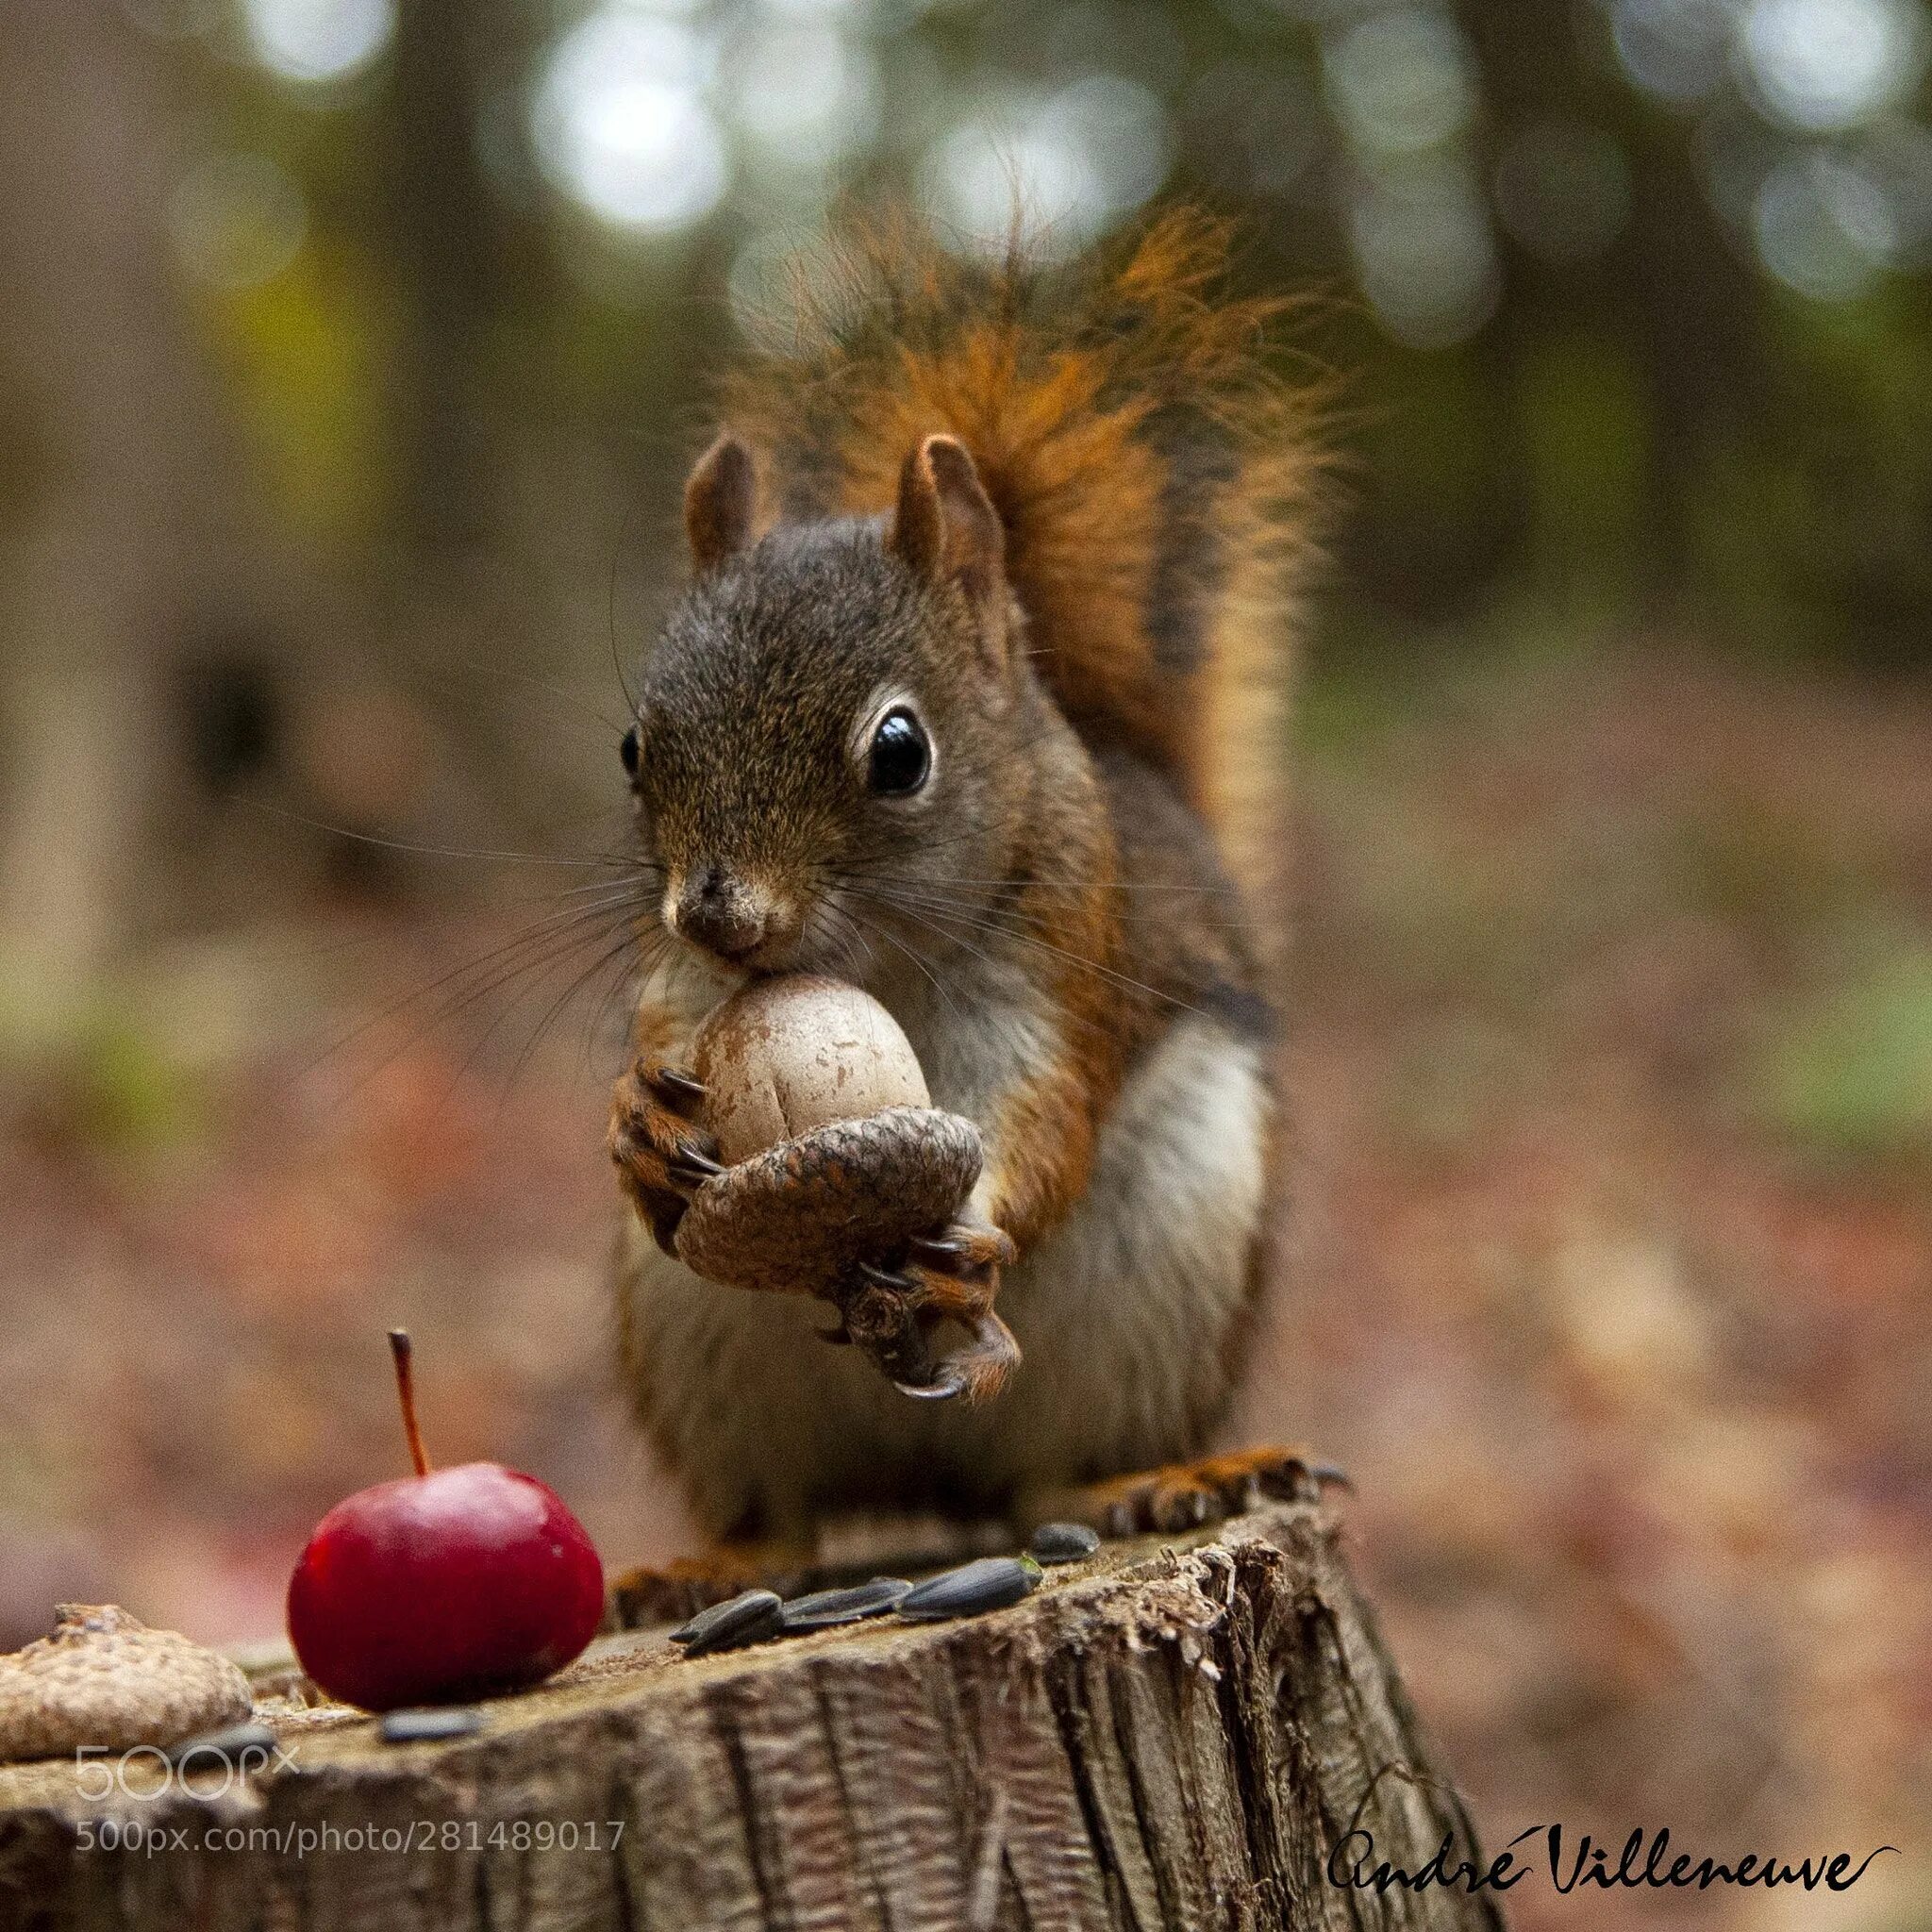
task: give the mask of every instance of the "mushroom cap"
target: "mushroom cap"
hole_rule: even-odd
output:
[[[68,1755],[83,1744],[124,1750],[138,1745],[165,1746],[205,1730],[239,1722],[249,1715],[253,1701],[246,1677],[230,1659],[175,1632],[150,1629],[118,1606],[58,1605],[55,1632],[0,1659],[0,1761]]]
[[[707,1124],[719,1143],[721,1158],[731,1166],[832,1122],[871,1115],[894,1107],[927,1108],[930,1095],[915,1052],[890,1010],[860,989],[830,978],[798,974],[754,981],[712,1011],[693,1045],[694,1071],[708,1088]]]

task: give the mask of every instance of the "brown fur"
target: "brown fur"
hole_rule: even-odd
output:
[[[1282,1456],[1130,1479],[1122,1472],[1205,1448],[1243,1370],[1271,1249],[1274,950],[1290,614],[1313,550],[1319,479],[1314,401],[1273,372],[1263,342],[1283,304],[1224,296],[1225,231],[1188,211],[1162,217],[1127,249],[1068,268],[958,260],[903,220],[848,229],[835,295],[802,311],[791,350],[751,361],[723,386],[726,435],[698,467],[687,509],[697,578],[647,658],[640,696],[639,819],[670,891],[714,872],[760,882],[813,911],[759,970],[853,971],[908,1027],[940,1107],[975,1120],[986,1157],[973,1206],[1012,1239],[1006,1306],[1032,1366],[988,1409],[907,1403],[847,1348],[824,1353],[767,1297],[716,1287],[632,1242],[619,1269],[625,1360],[639,1415],[711,1530],[802,1532],[824,1512],[859,1506],[980,1511],[1108,1478],[1101,1512],[1187,1512],[1239,1494]],[[651,1091],[648,1065],[621,1085],[612,1148],[647,1224],[675,1229],[691,1124]],[[911,691],[940,749],[930,805],[869,798],[852,774],[851,729],[881,691]],[[640,1049],[674,1056],[716,990],[671,972],[651,994],[677,1010]],[[841,952],[841,902],[878,943]],[[969,1284],[985,1297],[998,1271],[977,1264]]]

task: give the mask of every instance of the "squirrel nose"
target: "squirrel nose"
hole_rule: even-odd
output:
[[[676,904],[673,922],[680,934],[724,958],[737,959],[755,950],[765,938],[769,920],[769,908],[765,893],[714,866],[700,867],[688,876]]]

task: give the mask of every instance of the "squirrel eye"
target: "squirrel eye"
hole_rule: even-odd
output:
[[[625,769],[630,778],[636,779],[640,767],[640,736],[637,725],[633,724],[625,733],[620,745],[620,757]]]
[[[931,765],[930,748],[924,728],[910,710],[894,707],[878,724],[871,745],[869,758],[869,782],[874,793],[903,795],[917,791],[924,782]]]

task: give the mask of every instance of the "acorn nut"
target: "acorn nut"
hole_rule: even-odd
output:
[[[920,1063],[906,1035],[885,1007],[857,987],[821,976],[801,974],[756,980],[712,1011],[693,1041],[694,1070],[708,1091],[708,1124],[728,1166],[829,1123],[869,1115],[895,1106],[928,1107],[929,1094]]]

